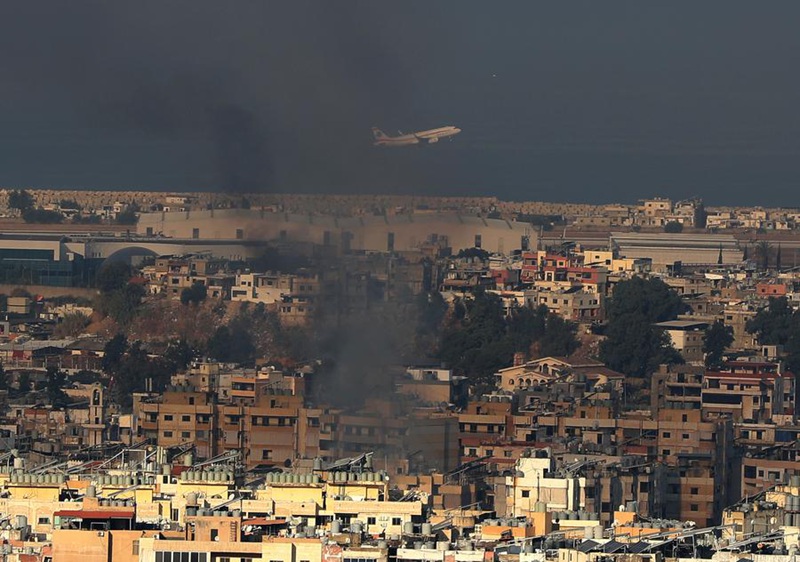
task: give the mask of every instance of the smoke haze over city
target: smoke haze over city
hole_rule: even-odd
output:
[[[800,121],[796,107],[800,86],[794,65],[800,46],[795,24],[800,8],[796,3],[680,2],[658,5],[629,2],[530,3],[423,2],[243,2],[232,4],[203,1],[161,3],[46,2],[7,5],[0,28],[0,185],[9,186],[297,192],[414,193],[430,195],[494,195],[507,199],[591,201],[631,201],[652,193],[677,198],[698,195],[715,204],[789,205],[800,176]],[[458,125],[464,132],[435,146],[384,150],[373,146],[369,127],[410,131],[442,125]]]

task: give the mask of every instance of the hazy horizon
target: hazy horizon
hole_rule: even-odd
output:
[[[795,109],[800,80],[793,70],[800,43],[794,24],[800,5],[783,1],[760,5],[742,2],[644,4],[635,2],[507,3],[491,6],[476,2],[404,3],[366,2],[216,3],[205,1],[161,3],[50,2],[10,4],[0,27],[0,100],[0,185],[10,187],[331,193],[463,196],[495,196],[501,199],[598,203],[629,202],[656,195],[678,199],[700,195],[711,205],[794,206],[792,192],[800,182],[800,117]],[[464,130],[452,140],[427,147],[373,148],[370,127],[408,131],[453,124]]]

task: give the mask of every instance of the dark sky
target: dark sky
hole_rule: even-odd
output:
[[[631,202],[646,196],[703,196],[709,204],[796,205],[793,194],[800,183],[800,33],[800,4],[795,1],[624,2],[346,1],[190,1],[86,2],[5,2],[0,22],[0,186],[256,190],[267,191],[495,195],[507,199]],[[423,148],[380,149],[371,145],[370,126],[408,131],[448,124],[464,129],[453,141]]]

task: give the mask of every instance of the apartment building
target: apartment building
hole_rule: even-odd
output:
[[[703,364],[705,355],[703,350],[705,338],[705,332],[708,327],[707,322],[688,320],[674,320],[657,323],[654,325],[662,329],[668,336],[673,347],[688,364]]]
[[[777,423],[792,422],[796,419],[795,405],[797,388],[795,375],[783,370],[781,363],[740,361],[727,362],[719,371],[709,370],[705,372],[702,394],[703,413],[710,416],[727,416],[736,421],[764,421],[771,420]]]

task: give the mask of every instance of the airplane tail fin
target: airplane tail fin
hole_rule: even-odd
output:
[[[379,140],[389,138],[383,131],[376,127],[373,127],[372,130],[373,135],[376,140]]]

